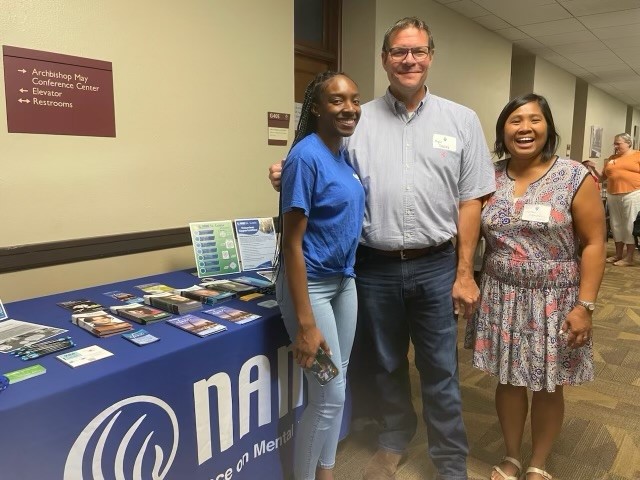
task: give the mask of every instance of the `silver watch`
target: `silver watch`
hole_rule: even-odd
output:
[[[576,303],[576,305],[580,305],[584,307],[587,311],[592,312],[595,310],[595,303],[593,302],[585,301],[581,300],[577,300]]]

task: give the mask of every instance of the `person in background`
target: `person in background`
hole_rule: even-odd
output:
[[[587,166],[598,176],[599,180],[607,182],[607,207],[609,211],[609,221],[615,244],[616,251],[614,255],[606,259],[607,262],[617,266],[634,266],[635,239],[633,235],[633,224],[640,211],[640,152],[631,148],[632,143],[630,134],[620,133],[614,137],[614,154],[605,160],[602,172],[598,171],[594,162],[587,160]],[[623,251],[626,244],[626,257]]]
[[[543,96],[530,94],[516,97],[503,108],[496,125],[495,153],[500,157],[507,153],[508,158],[495,163],[496,191],[488,199],[482,211],[482,232],[486,241],[486,249],[481,277],[481,297],[479,309],[467,326],[465,346],[473,349],[473,366],[498,378],[495,402],[507,453],[492,471],[491,480],[518,480],[521,473],[520,452],[528,408],[528,390],[532,391],[531,412],[532,456],[525,475],[527,480],[552,480],[544,465],[561,430],[564,410],[563,386],[580,384],[593,379],[592,316],[604,269],[604,209],[597,189],[586,168],[579,163],[556,157],[555,152],[559,140],[548,103]],[[579,244],[583,252],[578,256]]]
[[[463,480],[468,478],[466,464],[468,444],[463,420],[457,358],[457,312],[471,315],[479,299],[479,290],[474,279],[473,260],[479,233],[481,199],[495,189],[491,159],[477,115],[470,109],[432,94],[425,85],[434,55],[434,39],[426,22],[410,16],[398,21],[386,31],[382,45],[381,62],[391,84],[384,95],[364,105],[362,119],[354,135],[345,140],[350,162],[362,180],[366,191],[365,219],[356,264],[356,281],[359,303],[358,330],[372,347],[358,361],[368,365],[372,376],[370,397],[376,400],[379,426],[378,449],[364,469],[364,480],[393,480],[402,457],[417,429],[417,417],[412,404],[408,357],[409,341],[413,342],[423,404],[422,415],[426,424],[430,457],[437,470],[439,480]],[[281,164],[270,166],[270,178],[274,187],[278,189]]]
[[[294,476],[296,480],[333,480],[333,472],[345,398],[346,374],[356,326],[357,312],[357,298],[354,280],[355,254],[361,232],[364,210],[364,191],[359,178],[346,160],[346,152],[342,145],[342,139],[353,134],[361,114],[358,88],[350,78],[341,73],[328,72],[317,75],[307,88],[297,132],[282,173],[282,185],[280,201],[282,230],[276,291],[285,326],[292,342],[294,359],[305,369],[308,388],[308,403],[302,415],[295,436]],[[330,354],[338,369],[338,375],[323,386],[308,369],[314,364],[319,348]]]

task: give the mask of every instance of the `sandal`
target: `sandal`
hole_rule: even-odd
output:
[[[613,263],[614,266],[623,266],[621,267],[633,266],[634,264],[633,262],[629,262],[629,261],[625,259],[621,259]]]
[[[540,475],[546,480],[552,480],[552,476],[547,472],[544,470],[534,467],[528,467],[525,474],[525,479],[527,478],[530,473],[535,473]]]
[[[504,456],[500,463],[506,462],[510,463],[517,468],[516,475],[508,475],[497,465],[492,466],[492,470],[495,470],[498,474],[502,476],[502,480],[518,480],[522,467],[520,462],[516,459],[508,456]]]
[[[606,263],[614,263],[622,259],[620,258],[622,257],[618,257],[614,255],[606,258]]]

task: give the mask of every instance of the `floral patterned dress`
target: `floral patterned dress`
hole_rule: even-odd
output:
[[[582,347],[573,350],[567,346],[567,333],[559,333],[566,316],[574,306],[577,299],[580,274],[577,252],[578,241],[573,228],[571,206],[574,196],[589,172],[582,165],[571,160],[557,159],[545,175],[530,185],[522,197],[514,199],[515,181],[507,175],[507,159],[496,163],[496,192],[488,201],[482,212],[482,229],[486,244],[481,283],[481,303],[476,315],[467,323],[465,347],[474,349],[472,365],[498,377],[500,383],[527,387],[534,391],[555,391],[556,385],[577,385],[593,379],[593,357],[591,340]],[[522,220],[522,214],[526,204],[551,206],[548,222]]]

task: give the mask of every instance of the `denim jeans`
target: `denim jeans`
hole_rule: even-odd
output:
[[[430,456],[439,473],[438,479],[467,479],[466,464],[468,445],[462,417],[461,398],[459,387],[457,353],[457,319],[453,312],[452,288],[456,272],[456,253],[452,244],[443,250],[412,260],[403,260],[381,256],[363,246],[359,249],[356,264],[356,280],[359,302],[359,325],[374,347],[370,361],[373,369],[381,431],[378,439],[380,448],[403,454],[416,431],[417,419],[411,400],[408,355],[409,341],[414,342],[415,362],[420,378],[424,420],[426,424]]]
[[[354,279],[349,277],[335,276],[325,279],[308,281],[308,290],[316,325],[321,331],[331,350],[333,361],[340,371],[339,375],[324,386],[320,385],[316,378],[305,370],[307,382],[308,402],[296,430],[294,441],[294,476],[296,480],[305,480],[314,479],[316,467],[330,468],[334,466],[345,400],[346,376],[357,320],[357,297]],[[296,314],[288,288],[285,274],[280,274],[276,282],[276,293],[286,329],[292,342],[296,337],[298,327]]]

